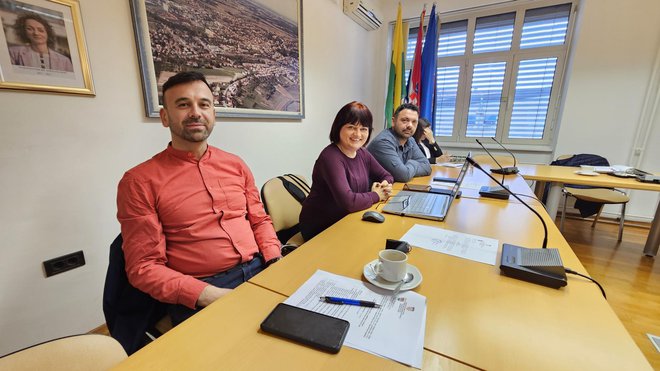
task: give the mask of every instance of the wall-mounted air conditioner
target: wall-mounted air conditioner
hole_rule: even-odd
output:
[[[343,0],[343,12],[365,29],[369,31],[378,29],[382,24],[380,17],[375,14],[372,7],[367,4],[364,0]]]

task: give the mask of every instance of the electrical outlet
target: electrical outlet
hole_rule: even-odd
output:
[[[48,260],[43,262],[43,266],[45,270],[46,278],[72,269],[85,265],[85,260],[84,256],[83,251],[79,251],[73,253],[62,256]]]

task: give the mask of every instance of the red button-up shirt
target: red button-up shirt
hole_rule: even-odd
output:
[[[191,153],[176,150],[169,145],[167,149],[145,162],[126,172],[119,184],[117,197],[118,215],[122,233],[127,275],[130,283],[161,302],[181,304],[193,308],[206,283],[196,278],[210,276],[250,260],[260,251],[266,261],[280,256],[280,244],[274,231],[270,217],[265,212],[255,185],[253,176],[245,163],[236,156],[210,146],[198,162]]]

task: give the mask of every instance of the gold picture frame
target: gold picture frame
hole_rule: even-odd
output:
[[[80,7],[78,0],[0,0],[0,84],[0,88],[7,89],[52,92],[95,96],[81,16]]]

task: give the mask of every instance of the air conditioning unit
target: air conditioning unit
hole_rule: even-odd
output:
[[[343,12],[365,29],[369,31],[378,29],[382,24],[382,22],[374,12],[372,7],[367,4],[364,0],[343,0]]]

